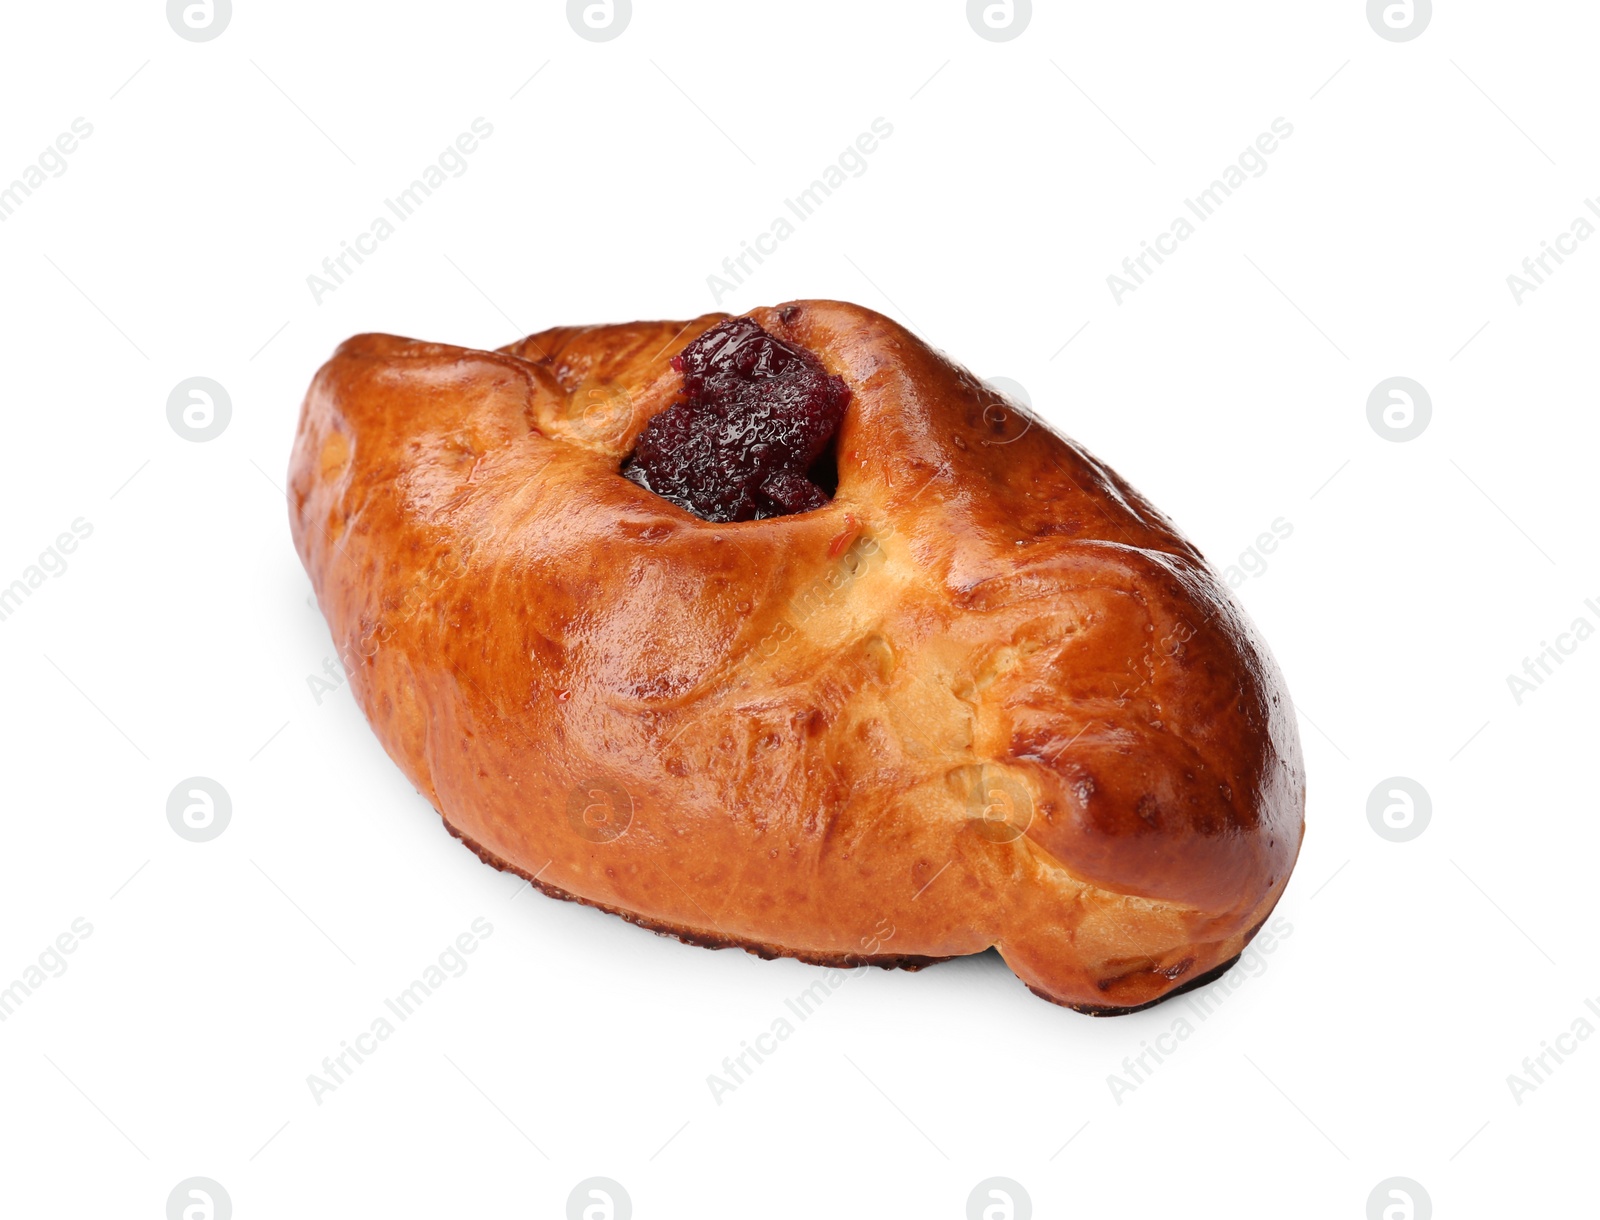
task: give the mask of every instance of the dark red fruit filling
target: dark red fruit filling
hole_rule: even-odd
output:
[[[833,482],[826,452],[851,395],[842,378],[828,374],[812,353],[773,336],[752,320],[739,318],[721,323],[695,339],[671,362],[684,376],[683,397],[649,421],[623,474],[634,482],[714,523],[762,519],[818,508],[829,501],[829,491],[818,484]]]

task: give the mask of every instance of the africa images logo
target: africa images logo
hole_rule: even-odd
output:
[[[1387,41],[1398,43],[1408,42],[1418,37],[1427,29],[1432,17],[1432,0],[1368,0],[1367,13],[1369,23],[1377,34]]]
[[[567,22],[578,36],[587,41],[599,43],[611,41],[623,34],[632,18],[631,0],[567,0]]]
[[[1032,17],[1032,0],[967,0],[967,18],[970,26],[981,38],[991,42],[1008,42],[1017,38],[1027,29]]]

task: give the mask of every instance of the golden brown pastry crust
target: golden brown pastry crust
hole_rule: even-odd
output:
[[[994,947],[1039,995],[1085,1010],[1128,1009],[1163,997],[1235,958],[1283,893],[1303,835],[1304,771],[1290,699],[1266,646],[1201,556],[1136,492],[1080,448],[1048,431],[890,320],[854,305],[808,300],[749,314],[771,333],[811,350],[854,393],[837,437],[839,487],[832,503],[809,513],[730,525],[704,522],[617,474],[646,421],[673,401],[680,384],[669,357],[722,318],[549,330],[494,353],[366,334],[347,341],[315,378],[304,407],[289,473],[292,532],[361,704],[385,748],[452,828],[489,862],[682,939],[822,962],[916,965]]]

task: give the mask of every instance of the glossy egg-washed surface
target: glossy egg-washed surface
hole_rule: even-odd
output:
[[[851,391],[836,437],[838,489],[819,509],[760,521],[705,521],[619,474],[649,421],[682,394],[672,357],[724,318],[548,330],[495,353],[366,334],[347,341],[317,375],[306,400],[290,468],[292,532],[362,706],[385,748],[456,833],[491,862],[537,878],[537,885],[693,941],[828,962],[914,965],[997,947],[1016,974],[1047,999],[1097,1012],[1156,1001],[1236,957],[1283,893],[1303,836],[1304,770],[1290,699],[1266,645],[1203,559],[1150,504],[1085,451],[1045,429],[890,320],[854,305],[810,300],[746,315],[816,358]]]

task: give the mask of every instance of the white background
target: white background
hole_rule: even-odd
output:
[[[200,1174],[225,1186],[237,1217],[565,1216],[569,1190],[592,1174],[622,1182],[638,1217],[963,1216],[974,1184],[1000,1174],[1024,1186],[1036,1216],[1364,1217],[1373,1186],[1397,1174],[1423,1184],[1436,1216],[1591,1215],[1598,1037],[1517,1103],[1506,1081],[1600,997],[1592,940],[1596,639],[1517,704],[1506,678],[1600,599],[1594,544],[1596,240],[1518,304],[1505,280],[1600,194],[1593,4],[1451,2],[1413,42],[1380,39],[1358,1],[1042,5],[1014,41],[980,39],[957,0],[637,3],[628,29],[606,44],[579,39],[559,3],[239,3],[220,38],[192,44],[142,2],[8,6],[0,52],[0,184],[20,175],[80,115],[94,132],[0,227],[7,433],[0,585],[20,578],[78,517],[94,531],[0,627],[8,807],[0,874],[0,985],[21,975],[80,916],[94,932],[0,1027],[0,1158],[7,1215],[161,1217],[174,1184]],[[311,692],[333,648],[290,543],[282,486],[300,396],[337,341],[368,329],[488,348],[552,324],[693,316],[718,306],[707,279],[881,115],[894,134],[722,307],[834,296],[886,311],[982,375],[1018,381],[1042,416],[1116,466],[1223,568],[1282,517],[1294,532],[1237,591],[1277,655],[1299,708],[1310,778],[1307,842],[1279,912],[1293,927],[1261,972],[1120,1103],[1106,1079],[1186,1010],[1096,1021],[1035,999],[990,954],[925,971],[854,975],[747,1083],[715,1103],[705,1080],[816,978],[811,967],[689,947],[522,889],[459,846],[382,752],[346,691]],[[1105,281],[1281,115],[1295,134],[1144,286],[1117,304]],[[479,916],[494,933],[424,1008],[319,1106],[305,1082]],[[494,134],[355,274],[318,304],[306,281],[480,115]],[[1367,795],[1389,776],[1412,777],[1432,796],[1432,823],[1411,843],[1388,843],[1367,822]],[[185,842],[166,823],[168,792],[198,774],[232,795],[232,823],[212,843]],[[1367,394],[1391,375],[1423,383],[1434,415],[1419,439],[1394,444],[1367,423]],[[233,418],[220,438],[194,444],[168,426],[168,391],[193,375],[227,387]]]

